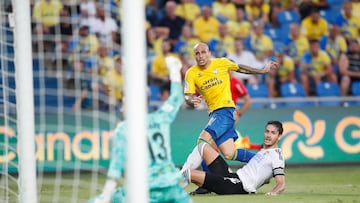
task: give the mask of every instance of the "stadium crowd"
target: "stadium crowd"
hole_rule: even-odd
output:
[[[270,74],[265,76],[253,76],[236,73],[235,77],[247,86],[264,84],[269,97],[284,97],[280,86],[287,84],[296,84],[302,88],[306,96],[318,96],[318,84],[326,82],[339,86],[341,96],[357,96],[353,90],[354,83],[360,83],[360,1],[356,0],[346,1],[334,0],[179,0],[145,0],[146,34],[148,84],[152,91],[169,82],[169,74],[164,57],[172,55],[180,58],[183,64],[182,73],[194,64],[193,46],[201,41],[207,43],[214,57],[226,57],[238,63],[249,64],[260,69],[270,58],[275,57],[281,66]],[[120,0],[95,1],[91,0],[61,1],[57,0],[32,0],[33,50],[42,50],[50,55],[47,68],[51,70],[55,63],[60,64],[66,74],[67,83],[70,87],[80,75],[83,94],[74,104],[74,109],[91,107],[91,102],[87,103],[85,97],[90,91],[101,91],[109,97],[108,105],[120,106],[123,98],[123,84],[121,50],[121,8]]]

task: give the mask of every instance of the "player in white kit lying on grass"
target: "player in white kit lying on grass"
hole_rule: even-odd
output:
[[[266,193],[268,195],[279,195],[285,188],[285,171],[284,173],[285,162],[282,155],[281,149],[277,146],[283,132],[282,122],[276,121],[269,121],[265,127],[263,148],[250,159],[248,163],[234,173],[229,173],[228,169],[229,167],[223,158],[207,143],[202,143],[200,154],[207,164],[207,165],[211,173],[206,173],[202,171],[191,169],[187,169],[183,171],[183,174],[189,182],[191,181],[197,185],[217,194],[249,194],[254,193],[263,185],[269,182],[272,177],[274,177],[276,183],[272,190]]]

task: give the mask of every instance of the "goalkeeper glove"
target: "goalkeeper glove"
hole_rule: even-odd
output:
[[[165,58],[167,67],[169,69],[170,73],[170,78],[171,82],[181,82],[181,76],[180,71],[182,67],[182,65],[181,61],[177,58],[172,56],[169,56]]]

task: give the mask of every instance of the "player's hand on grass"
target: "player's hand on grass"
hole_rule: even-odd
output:
[[[264,195],[270,196],[274,196],[279,195],[277,193],[273,192],[268,192]]]

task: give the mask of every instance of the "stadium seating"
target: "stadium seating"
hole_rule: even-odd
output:
[[[316,90],[317,96],[325,98],[328,97],[340,97],[341,95],[340,88],[338,84],[336,83],[322,82],[316,85]],[[320,101],[319,104],[321,106],[340,106],[341,102],[339,101]]]
[[[269,98],[268,90],[266,85],[262,83],[258,84],[251,84],[246,85],[246,90],[247,88],[248,93],[252,99],[265,99]],[[252,108],[264,108],[269,106],[269,102],[255,102],[253,101],[251,105]]]
[[[199,4],[199,7],[208,6],[212,6],[213,2],[213,0],[195,0],[195,2],[198,6]]]
[[[284,83],[280,85],[280,93],[282,97],[287,98],[291,98],[301,100],[303,101],[290,101],[283,103],[283,106],[288,107],[305,107],[314,106],[314,104],[310,102],[304,101],[305,97],[306,99],[305,91],[303,87],[300,83]]]
[[[285,24],[298,23],[300,23],[301,19],[300,14],[294,11],[283,10],[285,11],[281,11],[278,13],[277,20],[278,22],[281,26]]]
[[[297,23],[300,24],[301,20],[300,14],[294,11],[289,11],[283,10],[285,11],[281,11],[278,13],[277,20],[280,26],[280,28],[283,34],[286,35],[289,33],[289,29],[291,24],[293,23]]]
[[[161,100],[160,95],[160,88],[159,86],[154,84],[151,84],[148,86],[149,90],[150,100],[153,101],[159,101]]]
[[[355,96],[360,96],[360,83],[358,80],[357,82],[353,82],[351,86],[352,95]]]
[[[265,29],[264,30],[264,34],[268,36],[274,41],[280,41],[284,40],[285,36],[283,34],[282,30],[277,28],[267,28]]]

